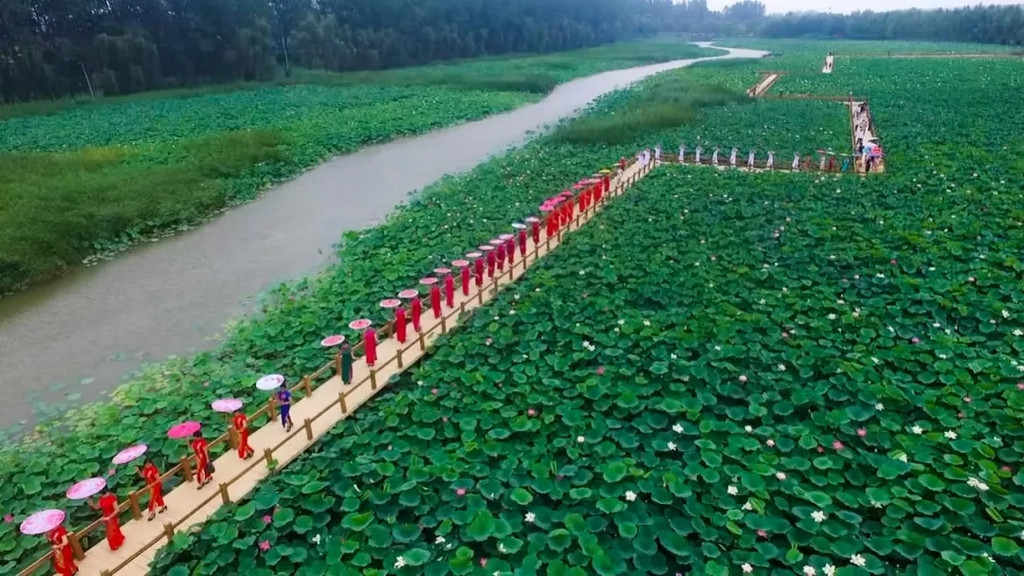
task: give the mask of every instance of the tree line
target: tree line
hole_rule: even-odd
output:
[[[706,0],[351,0],[1,0],[0,5],[0,102],[53,98],[92,92],[110,95],[219,82],[268,80],[297,67],[338,71],[380,69],[454,59],[519,52],[542,53],[580,48],[659,33],[716,34],[758,34],[770,37],[820,36],[871,39],[897,38],[1019,44],[1024,42],[1024,7],[1014,6],[842,15],[807,13],[765,17],[765,7],[759,0],[742,0],[720,11],[709,10]]]

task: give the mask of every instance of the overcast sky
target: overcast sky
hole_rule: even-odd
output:
[[[879,11],[914,8],[928,9],[933,8],[949,8],[980,4],[991,5],[1005,5],[1020,4],[1021,0],[951,0],[861,0],[845,2],[834,0],[761,0],[769,13],[783,13],[791,11],[804,11],[808,10],[827,11],[847,13],[857,10],[868,10]],[[734,3],[737,0],[708,0],[708,7],[717,10]]]

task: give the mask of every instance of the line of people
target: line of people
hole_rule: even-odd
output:
[[[798,152],[794,154],[793,159],[790,165],[790,170],[795,172],[804,171],[845,172],[849,170],[854,159],[852,155],[837,154],[830,150],[819,150],[817,160],[814,154],[808,154],[803,156]],[[691,163],[695,165],[722,166],[727,166],[731,168],[740,168],[739,161],[739,150],[736,146],[731,149],[726,164],[722,164],[720,147],[713,148],[710,155],[705,154],[705,149],[700,145],[696,146],[692,152],[692,161],[687,160],[687,149],[686,145],[680,145],[676,159],[682,166]],[[756,151],[752,149],[747,152],[745,167],[749,170],[766,170],[770,171],[775,169],[775,151],[767,151],[766,156],[763,162],[758,159]],[[654,161],[661,163],[661,148],[659,144],[654,151]],[[643,156],[639,159],[643,164]]]
[[[870,109],[867,102],[852,104],[852,109],[855,139],[854,153],[857,157],[857,167],[860,172],[877,172],[882,170],[883,151],[879,143]]]

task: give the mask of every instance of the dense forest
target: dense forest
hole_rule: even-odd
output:
[[[0,0],[0,103],[87,93],[118,94],[215,82],[266,80],[298,67],[339,71],[376,69],[511,52],[548,52],[580,48],[658,33],[717,34],[761,34],[774,37],[824,36],[873,39],[896,38],[1007,43],[1024,43],[1024,8],[1018,6],[842,15],[808,13],[766,17],[763,3],[756,0],[742,0],[719,12],[710,10],[704,0],[353,0]]]
[[[766,19],[760,29],[761,35],[769,37],[828,37],[871,40],[903,39],[916,40],[967,42],[1020,45],[1024,44],[1024,5],[1008,6],[977,6],[966,8],[931,10],[905,10],[880,13],[870,12],[856,12],[850,15],[815,13],[798,13]]]

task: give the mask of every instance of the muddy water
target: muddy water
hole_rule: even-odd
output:
[[[278,283],[314,272],[327,264],[343,231],[374,226],[412,192],[448,174],[462,172],[528,138],[528,133],[570,115],[599,96],[661,71],[686,66],[702,59],[677,61],[603,73],[562,84],[541,102],[481,120],[369,148],[333,159],[270,191],[257,201],[232,210],[196,230],[156,243],[141,246],[108,263],[74,272],[57,281],[0,302],[0,428],[33,420],[32,404],[43,401],[87,402],[116,387],[120,378],[141,364],[210,347],[225,321],[253,310],[258,294]],[[757,58],[764,52],[729,48],[730,54],[716,58]]]

